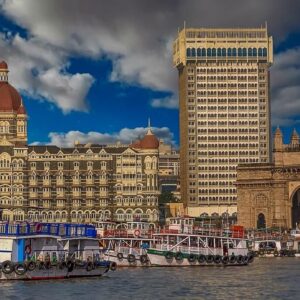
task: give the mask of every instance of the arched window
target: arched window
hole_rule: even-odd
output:
[[[231,48],[228,48],[227,52],[227,56],[230,57],[232,56],[232,52]]]
[[[207,51],[207,56],[210,56],[208,57],[212,56],[212,53],[211,48],[208,48]]]
[[[191,55],[191,49],[189,48],[187,48],[186,53],[187,57],[190,57]]]
[[[206,49],[204,48],[202,48],[202,56],[206,56]]]
[[[226,48],[222,48],[222,56],[224,56],[225,58],[226,54]]]
[[[263,48],[259,48],[258,51],[258,56],[261,57],[262,57],[262,52],[263,54],[262,49]]]
[[[217,55],[218,57],[222,56],[222,52],[221,48],[218,48],[217,51]]]
[[[214,47],[212,50],[212,56],[214,56],[215,58],[216,54],[216,49]]]
[[[247,49],[245,48],[243,48],[243,52],[242,56],[247,56]]]
[[[252,48],[248,48],[248,56],[252,56],[253,52],[252,54]]]
[[[236,48],[233,48],[232,51],[232,56],[236,57],[237,55],[237,53]]]
[[[257,56],[257,48],[253,48],[253,56]]]
[[[195,48],[192,48],[191,54],[193,58],[194,57],[196,56],[196,52]]]
[[[242,56],[242,48],[238,48],[238,56]]]
[[[263,48],[263,57],[266,57],[267,55],[267,48]]]
[[[198,48],[197,51],[197,56],[201,56],[201,48]]]

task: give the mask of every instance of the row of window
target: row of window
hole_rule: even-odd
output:
[[[187,48],[186,52],[186,56],[189,57],[243,57],[266,57],[267,55],[267,48],[226,48],[193,48]]]

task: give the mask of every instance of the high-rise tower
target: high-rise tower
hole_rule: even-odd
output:
[[[187,208],[187,213],[194,216],[219,215],[226,213],[232,214],[236,213],[236,189],[235,185],[237,164],[246,163],[267,163],[270,159],[270,108],[269,85],[269,68],[273,61],[273,50],[272,37],[268,36],[267,27],[242,29],[224,28],[218,29],[196,28],[185,28],[179,32],[178,36],[173,45],[173,62],[179,73],[180,129],[181,185],[182,198]]]

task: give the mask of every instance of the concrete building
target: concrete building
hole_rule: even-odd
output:
[[[107,219],[122,221],[144,220],[154,222],[158,220],[158,153],[159,141],[149,128],[145,136],[140,140],[131,145],[99,145],[89,144],[83,145],[77,144],[71,148],[61,148],[54,145],[44,146],[33,146],[27,145],[27,115],[19,94],[8,82],[8,68],[6,62],[0,62],[0,203],[1,219],[20,221],[25,220],[55,222],[94,222]]]
[[[300,223],[300,150],[299,137],[295,129],[292,135],[289,144],[284,144],[282,134],[279,128],[277,128],[274,138],[273,163],[250,164],[240,165],[237,172],[238,215],[238,223],[248,228],[280,227],[283,228],[293,228]]]
[[[159,181],[159,186],[160,192],[172,192],[176,199],[180,200],[180,165],[179,152],[173,149],[170,144],[165,144],[163,140],[160,140],[159,149],[159,169],[158,173]]]
[[[237,214],[237,194],[235,185],[237,165],[241,163],[268,163],[270,159],[270,113],[269,84],[269,68],[273,61],[273,52],[272,37],[268,36],[267,28],[220,28],[216,29],[198,28],[185,28],[179,32],[173,46],[173,64],[178,68],[179,80],[180,126],[181,196],[186,208],[186,213],[192,216],[216,216]]]

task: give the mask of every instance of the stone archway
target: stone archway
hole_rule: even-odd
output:
[[[291,214],[292,224],[292,228],[295,228],[297,223],[298,226],[300,223],[300,188],[298,188],[294,193],[292,197],[292,205]]]
[[[262,229],[266,228],[266,224],[265,215],[263,213],[259,213],[261,214],[258,214],[257,221],[257,229]]]

